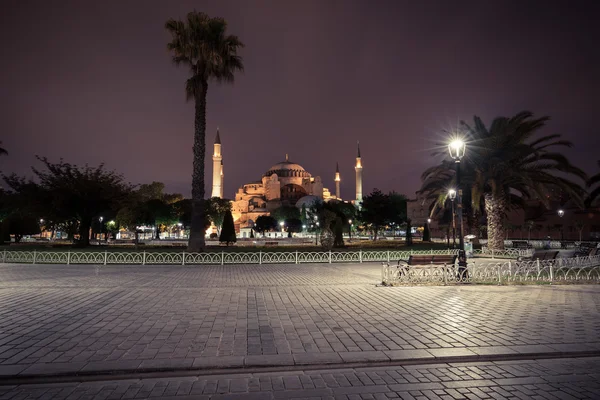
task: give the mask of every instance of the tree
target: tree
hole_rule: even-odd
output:
[[[160,198],[155,198],[146,201],[139,205],[140,207],[144,207],[151,222],[149,224],[155,226],[155,239],[160,239],[160,232],[167,227],[177,223],[177,219],[173,207]]]
[[[229,247],[229,244],[236,242],[236,236],[234,223],[232,214],[230,210],[225,212],[221,233],[219,239],[221,243],[225,242]]]
[[[256,220],[254,228],[257,232],[263,234],[264,237],[264,232],[265,232],[277,229],[278,225],[277,221],[272,217],[270,216],[260,215]]]
[[[288,236],[291,237],[291,233],[297,233],[302,232],[302,225],[303,225],[301,220],[297,218],[288,218],[290,219],[286,219],[284,223],[287,230],[289,234]]]
[[[14,235],[16,244],[19,243],[24,235],[30,235],[39,234],[40,230],[39,219],[30,216],[22,215],[14,215],[5,220],[8,225],[8,230],[9,234]]]
[[[204,13],[195,11],[189,13],[184,21],[172,19],[168,20],[165,25],[166,30],[171,34],[172,39],[167,45],[168,50],[172,53],[172,59],[176,66],[183,65],[190,69],[190,76],[186,82],[186,95],[188,100],[193,99],[195,103],[192,188],[192,213],[190,235],[188,246],[189,250],[195,252],[203,250],[205,245],[204,241],[205,231],[203,227],[205,222],[204,189],[205,139],[206,127],[206,106],[208,83],[211,79],[217,82],[233,82],[235,72],[244,70],[242,59],[238,54],[238,50],[243,47],[243,43],[235,36],[227,34],[227,22],[222,18],[212,18]]]
[[[596,200],[600,200],[600,171],[598,173],[590,177],[587,182],[587,187],[591,190],[586,200],[586,204],[588,207],[595,204]],[[600,159],[598,162],[598,166],[600,169]]]
[[[132,186],[124,181],[122,176],[113,171],[106,171],[103,164],[96,167],[85,166],[81,167],[73,164],[65,163],[62,159],[57,163],[52,163],[43,157],[38,157],[46,169],[31,168],[38,182],[21,178],[15,175],[3,176],[4,180],[13,192],[27,202],[28,208],[43,216],[50,215],[52,220],[56,221],[67,222],[74,218],[78,221],[79,235],[79,245],[84,246],[89,245],[89,232],[93,220],[108,210],[117,210],[127,198],[132,190]]]
[[[378,189],[374,189],[371,193],[363,198],[362,207],[360,213],[361,220],[367,224],[371,224],[374,234],[374,240],[377,240],[377,236],[380,229],[388,223],[390,214],[390,206],[389,195],[384,194]]]
[[[301,214],[297,207],[291,206],[282,206],[272,211],[270,214],[275,220],[280,222],[285,221],[289,219],[301,219]]]
[[[222,225],[227,211],[231,211],[231,201],[227,199],[224,199],[216,197],[212,197],[206,201],[206,213],[208,218],[217,228],[217,233],[220,234],[221,226]]]
[[[430,230],[429,223],[426,223],[424,227],[422,241],[425,242],[431,241],[431,235]]]
[[[469,145],[465,156],[460,164],[463,194],[470,193],[472,207],[476,208],[483,202],[487,219],[488,245],[490,249],[503,249],[505,232],[503,221],[509,208],[523,207],[526,199],[539,199],[549,208],[548,194],[553,191],[562,192],[579,204],[583,205],[584,192],[580,184],[569,178],[585,179],[585,173],[571,164],[565,156],[559,152],[555,151],[555,147],[572,147],[571,143],[561,139],[559,134],[535,137],[549,119],[548,117],[534,118],[532,113],[525,111],[510,117],[497,117],[488,128],[479,117],[475,116],[473,126],[461,121],[461,128],[465,135],[464,139]],[[441,165],[428,169],[423,175],[423,185],[421,190],[429,194],[440,193],[440,177],[444,177],[447,187],[454,177],[455,165],[454,161],[444,161]]]

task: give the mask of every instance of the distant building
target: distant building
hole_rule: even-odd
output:
[[[317,198],[323,201],[340,200],[340,178],[339,167],[337,163],[334,179],[336,189],[333,195],[327,187],[326,189],[320,176],[314,176],[298,163],[292,162],[286,153],[285,160],[274,165],[265,172],[260,180],[244,184],[238,189],[232,202],[232,213],[237,230],[251,226],[260,215],[268,215],[274,210],[282,206],[299,206],[303,204],[310,206]],[[218,130],[214,145],[213,162],[213,179],[212,196],[222,198],[224,178],[222,150],[220,134]],[[356,169],[356,195],[353,203],[358,204],[362,201],[362,164],[360,154],[360,148],[357,148]]]

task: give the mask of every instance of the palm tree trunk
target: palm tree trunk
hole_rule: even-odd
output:
[[[190,235],[188,245],[188,251],[193,252],[203,251],[205,246],[205,203],[204,199],[205,195],[204,169],[205,157],[206,109],[207,83],[205,80],[196,92],[195,99],[195,126],[193,150],[192,199],[192,210],[190,231]]]
[[[504,249],[504,232],[505,230],[503,222],[506,209],[506,201],[501,195],[497,196],[490,194],[485,194],[485,206],[486,210],[488,227],[487,231],[488,239],[488,249],[499,250]]]

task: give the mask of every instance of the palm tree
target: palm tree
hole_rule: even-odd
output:
[[[549,208],[550,194],[553,190],[564,193],[580,205],[583,205],[584,192],[582,186],[566,177],[575,177],[585,180],[586,176],[582,170],[572,165],[561,153],[554,151],[556,147],[572,147],[571,143],[561,139],[558,134],[535,137],[539,130],[544,127],[549,117],[534,118],[531,112],[524,111],[512,117],[497,117],[488,129],[480,118],[475,115],[473,126],[461,121],[461,127],[468,145],[467,153],[461,162],[462,183],[463,191],[471,192],[471,204],[479,205],[483,202],[487,219],[488,245],[490,249],[504,249],[505,227],[503,223],[506,213],[510,208],[523,207],[525,199],[537,199]],[[430,191],[439,187],[440,175],[445,179],[454,175],[454,164],[445,160],[441,165],[428,169],[423,175],[423,190]]]
[[[598,172],[598,173],[592,176],[587,182],[587,184],[588,188],[592,188],[593,186],[597,185],[595,189],[591,190],[587,199],[586,200],[586,205],[591,206],[598,199],[600,199],[600,172]],[[600,159],[598,162],[598,166],[600,169]]]
[[[204,207],[205,188],[204,178],[206,116],[206,103],[208,82],[213,80],[219,83],[226,82],[233,82],[235,72],[243,70],[242,58],[237,54],[238,50],[244,46],[237,36],[227,34],[227,22],[221,18],[212,18],[201,12],[189,12],[185,21],[170,19],[166,22],[165,27],[172,37],[166,48],[172,53],[172,60],[177,66],[182,65],[187,66],[190,71],[190,76],[186,82],[186,96],[188,101],[193,99],[195,103],[195,125],[193,151],[192,200],[192,211],[188,251],[201,251],[205,245],[205,231],[206,213]]]

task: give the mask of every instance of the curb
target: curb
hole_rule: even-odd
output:
[[[53,372],[54,373],[24,374],[23,371],[14,375],[0,376],[0,386],[11,385],[95,381],[192,376],[223,375],[231,375],[276,372],[364,368],[375,367],[421,365],[506,361],[546,359],[596,357],[600,357],[600,350],[532,352],[476,355],[465,355],[434,357],[411,357],[402,359],[378,360],[364,360],[351,362],[311,363],[296,363],[288,365],[267,365],[226,366],[186,367],[140,367],[131,369],[121,368],[106,370]]]

